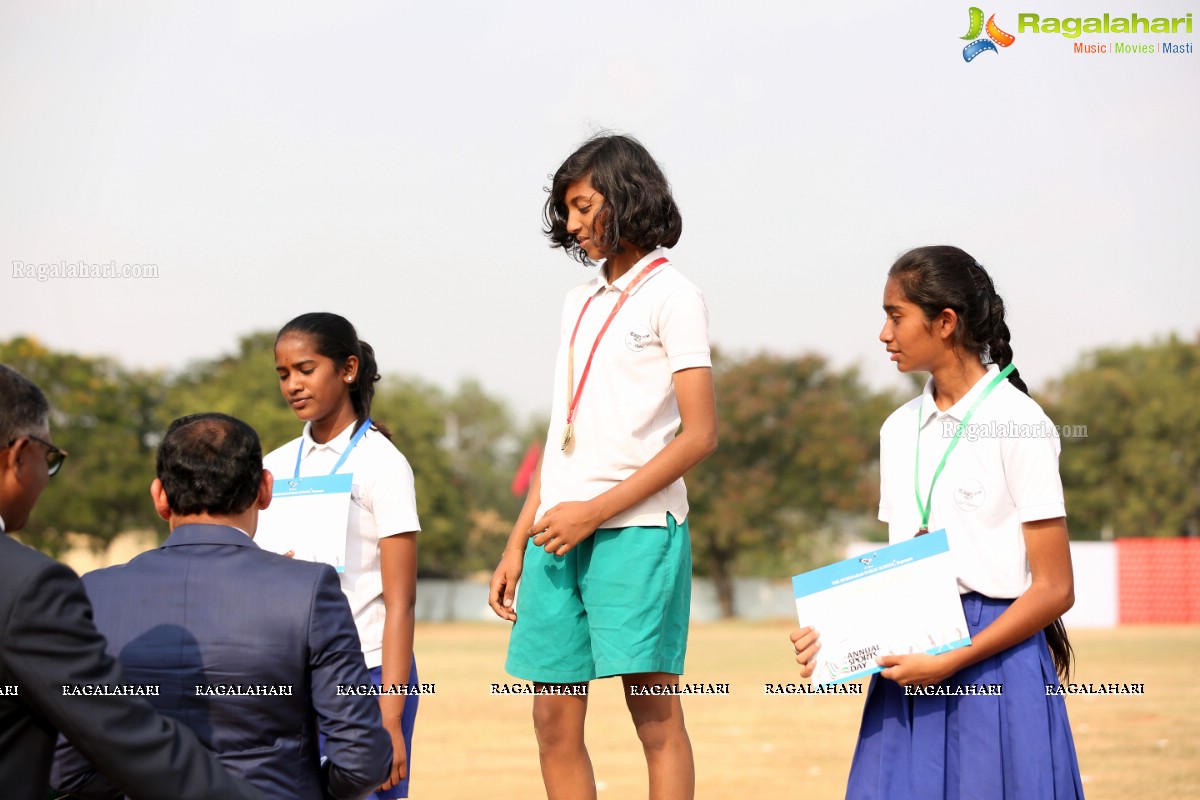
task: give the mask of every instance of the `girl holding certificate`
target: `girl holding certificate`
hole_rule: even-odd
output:
[[[884,669],[871,679],[846,797],[924,800],[971,797],[1054,800],[1084,796],[1063,696],[1053,693],[1070,669],[1071,651],[1060,617],[1073,604],[1073,577],[1058,460],[1061,445],[1056,431],[1015,370],[1004,304],[985,269],[960,248],[942,246],[913,249],[892,265],[884,292],[885,323],[879,337],[901,372],[931,372],[923,393],[894,412],[881,427],[881,493],[879,518],[888,524],[892,544],[945,528],[972,644],[937,655],[893,655],[877,659]],[[799,663],[812,675],[819,634],[806,627],[791,634]],[[1000,696],[971,694],[970,686],[1003,686]]]
[[[599,136],[588,141],[557,170],[543,214],[551,243],[585,265],[603,261],[599,276],[568,293],[562,312],[551,421],[543,456],[491,584],[491,605],[496,614],[513,622],[506,671],[538,685],[533,712],[544,782],[549,798],[596,798],[595,780],[583,736],[588,681],[621,675],[631,718],[647,758],[651,799],[693,797],[694,763],[676,687],[684,665],[690,609],[691,556],[683,475],[716,448],[716,421],[705,301],[699,292],[673,265],[666,250],[679,240],[682,221],[662,170],[639,143],[624,136]]]
[[[372,347],[359,339],[351,322],[333,313],[308,313],[293,319],[278,334],[275,346],[276,369],[283,396],[298,418],[306,422],[301,436],[269,454],[263,462],[275,477],[277,492],[290,483],[350,475],[340,501],[344,530],[303,531],[319,541],[337,540],[332,561],[339,569],[342,587],[351,606],[373,683],[391,691],[379,695],[383,720],[393,743],[393,764],[389,779],[372,798],[407,798],[412,734],[419,696],[403,689],[418,683],[413,648],[418,522],[412,469],[393,444],[388,430],[371,419],[371,403],[379,377]],[[289,497],[282,493],[272,505],[318,501],[309,496]]]

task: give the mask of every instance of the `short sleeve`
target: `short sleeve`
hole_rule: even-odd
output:
[[[711,366],[711,356],[708,335],[708,310],[703,296],[695,286],[685,285],[673,291],[665,298],[658,317],[658,333],[672,373],[686,369]]]
[[[1007,485],[1020,523],[1065,517],[1065,504],[1059,469],[1060,440],[1057,432],[1046,416],[1039,410],[1037,418],[1022,426],[1026,435],[1003,438],[1000,446]]]
[[[370,487],[371,511],[374,517],[376,531],[380,539],[397,534],[420,531],[420,526],[417,510],[414,474],[406,458],[395,447],[390,447],[380,472]]]

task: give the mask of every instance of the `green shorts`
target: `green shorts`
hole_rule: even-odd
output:
[[[510,675],[533,682],[559,684],[585,682],[596,678],[651,672],[683,674],[690,614],[691,578],[691,549],[687,521],[680,526],[669,513],[666,527],[633,527],[600,529],[564,556],[551,556],[530,541],[526,550],[516,606],[517,620],[513,626],[505,669]]]

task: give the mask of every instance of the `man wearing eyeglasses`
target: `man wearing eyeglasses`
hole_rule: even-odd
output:
[[[68,692],[79,687],[124,687],[120,665],[105,653],[106,642],[92,624],[92,610],[78,578],[69,568],[3,534],[0,538],[0,785],[5,800],[45,800],[56,732],[61,732],[129,796],[149,798],[193,798],[197,800],[263,800],[259,791],[228,773],[187,728],[157,714],[149,704],[139,698],[102,691]],[[58,472],[67,454],[51,443],[48,402],[39,388],[15,370],[0,363],[0,532],[14,532],[23,528],[52,475]]]

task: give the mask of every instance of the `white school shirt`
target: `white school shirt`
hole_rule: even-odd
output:
[[[976,592],[995,599],[1015,599],[1032,584],[1021,523],[1065,517],[1065,506],[1057,462],[1061,448],[1058,433],[1038,404],[1005,379],[979,405],[949,458],[933,490],[928,530],[946,529],[960,593]],[[880,434],[881,495],[878,518],[889,524],[889,542],[895,543],[911,539],[922,525],[913,478],[919,413],[921,416],[920,479],[921,503],[926,502],[932,477],[963,416],[1000,370],[991,364],[986,373],[953,407],[942,413],[934,403],[932,378],[926,383],[923,394],[896,410],[883,424]]]
[[[645,256],[612,284],[607,284],[602,271],[593,280],[568,292],[561,316],[561,343],[556,364],[551,419],[542,463],[539,517],[560,502],[590,500],[616,485],[644,465],[673,439],[681,423],[672,379],[673,373],[685,369],[711,367],[707,309],[702,293],[669,262],[655,269],[635,287],[599,343],[573,422],[575,444],[564,454],[561,445],[567,417],[567,358],[572,331],[588,298],[594,297],[581,321],[575,343],[574,382],[577,388],[594,341],[624,288],[651,262],[667,254],[661,247]],[[681,524],[686,518],[689,506],[682,477],[650,497],[605,522],[600,527],[665,526],[668,511]]]
[[[352,474],[351,504],[347,528],[345,569],[338,578],[351,607],[368,669],[381,666],[385,612],[380,564],[379,539],[398,534],[419,531],[413,472],[406,459],[389,440],[376,430],[367,430],[338,472]],[[264,457],[264,465],[279,482],[294,476],[297,452],[303,443],[300,475],[304,477],[328,475],[349,444],[352,435],[359,425],[356,421],[327,443],[317,444],[311,437],[311,423],[306,423],[302,435]]]

